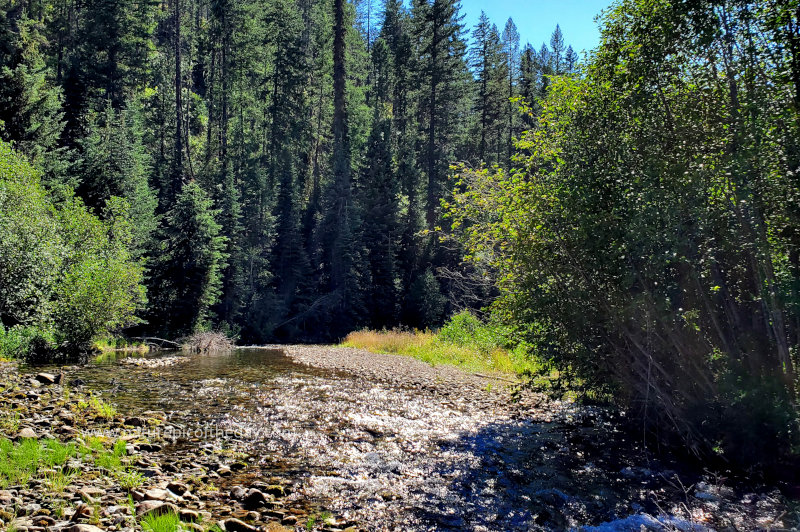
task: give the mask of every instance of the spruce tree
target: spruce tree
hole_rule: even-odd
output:
[[[221,233],[222,229],[217,220],[219,210],[214,209],[211,198],[194,180],[184,185],[176,197],[173,205],[165,215],[161,226],[158,231],[158,246],[149,263],[151,274],[149,295],[150,299],[150,321],[156,329],[164,334],[175,337],[185,335],[208,328],[213,324],[212,308],[217,304],[221,295],[222,282],[221,273],[228,259],[225,253],[226,239]]]
[[[462,16],[458,0],[415,0],[412,4],[412,18],[414,29],[414,38],[418,45],[417,83],[419,88],[419,110],[421,134],[424,138],[420,152],[420,165],[427,177],[425,205],[425,216],[427,228],[434,229],[439,219],[439,202],[444,192],[444,181],[449,163],[455,156],[460,124],[457,119],[463,101],[469,90],[469,75],[465,58],[466,45],[463,36]]]
[[[507,85],[507,91],[505,95],[507,99],[506,112],[506,118],[507,122],[505,147],[506,151],[506,159],[504,163],[506,167],[510,167],[513,150],[513,138],[517,131],[516,124],[518,120],[517,104],[512,101],[518,94],[518,84],[520,72],[520,38],[519,33],[513,19],[509,18],[504,29],[502,36],[503,52],[506,61]]]
[[[43,154],[56,148],[63,126],[59,89],[51,84],[43,50],[46,42],[42,32],[44,28],[38,21],[29,18],[23,4],[5,4],[0,7],[0,139],[14,144],[15,148],[27,156],[36,164],[46,164],[42,159]]]
[[[398,313],[396,276],[397,231],[398,225],[397,212],[399,185],[395,177],[392,147],[392,119],[386,113],[392,98],[391,83],[392,69],[389,47],[383,39],[378,39],[372,50],[374,69],[373,93],[374,111],[372,130],[369,140],[361,183],[361,207],[363,218],[363,243],[366,250],[369,277],[365,283],[365,305],[371,326],[377,328],[395,326]]]
[[[133,232],[133,250],[136,257],[141,256],[150,244],[150,238],[157,224],[155,213],[157,202],[155,192],[149,187],[150,158],[142,142],[141,122],[137,103],[131,102],[127,108],[115,112],[110,102],[104,111],[89,115],[89,135],[80,141],[82,155],[76,165],[78,176],[78,193],[95,212],[102,214],[113,195],[125,198],[130,206],[129,214]]]

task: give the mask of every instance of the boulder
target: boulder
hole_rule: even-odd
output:
[[[48,385],[55,384],[57,378],[55,375],[48,373],[40,373],[36,375],[35,379],[39,382],[43,384]]]
[[[32,428],[27,427],[20,430],[17,437],[19,439],[37,439],[38,437],[36,433]]]
[[[152,516],[154,517],[164,515],[170,513],[178,513],[178,510],[176,506],[170,503],[160,502],[162,501],[147,500],[136,505],[136,516],[143,518],[148,516]]]

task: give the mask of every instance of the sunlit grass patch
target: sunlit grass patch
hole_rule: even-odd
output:
[[[351,333],[344,339],[343,346],[365,349],[372,352],[404,355],[413,357],[433,365],[450,365],[459,367],[469,371],[515,375],[540,372],[541,368],[538,361],[526,355],[522,351],[509,348],[504,337],[505,331],[485,324],[470,314],[465,312],[455,316],[438,332],[411,330],[386,330],[382,331],[364,330]]]
[[[148,515],[141,520],[140,524],[143,530],[147,532],[176,532],[183,529],[178,515],[172,512],[156,516],[152,515]]]
[[[88,405],[95,414],[97,416],[104,419],[111,419],[116,416],[117,412],[114,406],[96,397],[92,397]]]
[[[112,352],[135,353],[147,353],[150,349],[146,343],[131,341],[122,338],[110,337],[101,337],[94,340],[92,346],[104,354]]]

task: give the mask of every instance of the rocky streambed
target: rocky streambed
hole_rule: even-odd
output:
[[[506,380],[468,374],[450,367],[433,367],[412,359],[332,347],[278,346],[212,354],[171,353],[163,355],[113,358],[81,368],[46,368],[52,380],[33,369],[0,365],[0,438],[75,441],[77,448],[102,447],[43,469],[23,482],[0,487],[0,527],[13,523],[17,530],[53,530],[140,529],[144,516],[168,512],[178,513],[188,529],[206,530],[213,526],[232,531],[269,530],[655,530],[743,530],[791,528],[796,523],[791,504],[777,490],[698,469],[702,468],[648,453],[616,412],[550,400],[532,393],[515,394]],[[107,464],[104,457],[119,440],[126,443],[118,464]],[[52,486],[57,470],[68,470],[68,480]]]

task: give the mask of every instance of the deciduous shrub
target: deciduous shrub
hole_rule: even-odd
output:
[[[51,200],[36,170],[5,143],[0,143],[0,322],[5,350],[16,355],[23,353],[48,358],[59,352],[75,355],[95,336],[135,322],[135,312],[144,300],[141,264],[133,260],[129,252],[132,232],[126,216],[128,205],[124,200],[113,198],[107,205],[106,219],[102,221],[90,213],[78,199],[70,198],[56,202]]]

